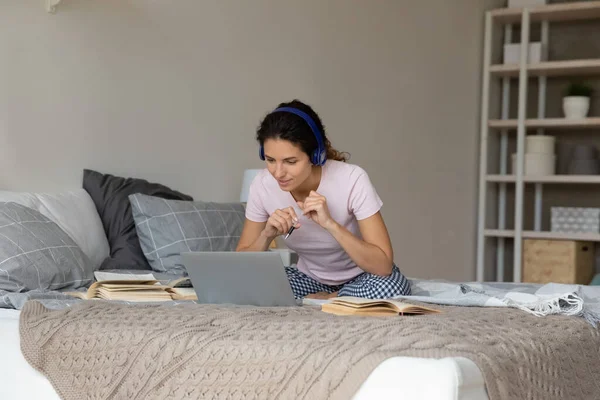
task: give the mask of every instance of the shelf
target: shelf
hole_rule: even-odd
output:
[[[565,233],[559,232],[537,231],[522,231],[522,238],[533,239],[567,240],[589,241],[600,242],[600,233]],[[486,229],[484,232],[485,236],[492,237],[514,238],[515,235],[513,230]]]
[[[529,8],[530,12],[530,22],[549,21],[565,21],[586,20],[600,18],[600,1],[580,1],[582,2],[553,4],[537,6]],[[495,21],[503,23],[521,23],[522,8],[503,8],[490,11],[491,16]]]
[[[600,175],[557,175],[539,176],[523,175],[523,181],[529,183],[546,183],[583,184],[600,184]],[[487,175],[487,182],[516,182],[516,175]]]
[[[541,228],[547,217],[543,210],[548,201],[542,187],[550,185],[564,193],[587,185],[590,190],[600,189],[600,175],[526,175],[524,167],[518,179],[512,168],[502,168],[503,174],[497,174],[490,162],[500,158],[503,166],[510,165],[510,154],[506,154],[516,134],[536,134],[535,130],[547,130],[546,134],[571,135],[578,133],[591,137],[600,136],[600,114],[591,114],[589,118],[574,120],[565,118],[563,113],[554,114],[557,118],[547,118],[545,114],[550,102],[562,102],[562,94],[547,89],[559,80],[600,79],[600,54],[576,55],[568,47],[569,36],[565,36],[554,56],[525,62],[525,44],[540,42],[552,48],[562,34],[553,28],[560,22],[593,21],[600,22],[600,0],[587,1],[583,0],[537,1],[537,3],[553,3],[519,8],[499,8],[486,12],[482,63],[484,73],[481,84],[481,132],[479,168],[483,184],[479,186],[478,203],[477,281],[485,281],[494,269],[496,279],[503,282],[510,273],[512,282],[521,282],[523,278],[523,238],[590,241],[600,243],[600,233],[567,233],[526,230],[526,228]],[[504,43],[523,44],[518,56],[521,60],[506,65],[501,57]],[[506,227],[509,213],[514,213],[514,226],[509,229],[485,229],[492,215],[497,215],[497,227]],[[498,238],[498,246],[487,246],[485,238]],[[521,143],[523,137],[519,136],[517,146],[520,154],[525,143]],[[514,119],[496,119],[500,116],[512,115]],[[492,253],[502,262],[492,263]],[[538,109],[534,115],[526,110]],[[519,118],[510,110],[518,110]],[[533,224],[524,226],[531,218]],[[579,34],[585,37],[585,30]],[[576,193],[580,197],[586,193]],[[508,131],[512,136],[505,135]]]
[[[567,240],[592,241],[596,242],[600,241],[600,234],[596,233],[566,233],[558,232],[536,231],[523,231],[522,237],[530,239],[544,239]]]
[[[488,229],[484,230],[484,235],[488,237],[496,237],[513,238],[514,236],[514,231],[512,230],[489,229]]]
[[[526,128],[534,129],[538,128],[551,129],[593,129],[597,128],[600,129],[600,117],[595,117],[591,118],[587,118],[578,120],[573,119],[559,118],[531,119],[524,120]],[[510,119],[506,120],[489,120],[488,127],[496,129],[517,129],[518,125],[518,120],[514,119]]]
[[[597,75],[600,75],[600,59],[583,59],[579,60],[553,61],[548,61],[527,65],[528,77],[545,76],[551,77],[564,76]],[[490,73],[497,76],[518,77],[520,68],[518,64],[495,64],[490,67]]]
[[[489,182],[508,182],[508,183],[517,181],[515,175],[498,175],[491,174],[487,175],[486,180]]]

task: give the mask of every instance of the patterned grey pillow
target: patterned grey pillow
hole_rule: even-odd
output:
[[[35,210],[13,202],[0,202],[0,290],[12,292],[26,292],[30,290],[40,289],[47,290],[72,289],[87,286],[92,282],[94,269],[93,264],[72,239],[55,223],[42,214]]]
[[[187,273],[181,261],[180,253],[194,251],[234,251],[239,240],[245,219],[245,210],[242,203],[222,203],[195,201],[169,200],[137,193],[129,196],[134,220],[141,247],[153,271],[182,274]]]

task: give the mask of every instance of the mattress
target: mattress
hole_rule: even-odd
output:
[[[407,357],[393,357],[383,362],[375,368],[354,396],[353,400],[377,399],[381,400],[405,398],[418,399],[461,400],[488,400],[483,377],[481,371],[471,360],[460,357],[453,357],[438,359],[431,359]],[[16,310],[0,309],[0,399],[16,399],[57,400],[59,397],[48,380],[40,373],[31,367],[21,354],[19,338],[18,321],[20,312]]]

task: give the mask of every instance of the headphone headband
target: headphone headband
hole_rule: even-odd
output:
[[[298,109],[291,107],[281,107],[274,110],[273,112],[288,112],[299,116],[308,124],[312,131],[317,141],[318,147],[313,153],[311,158],[311,162],[315,165],[323,165],[326,160],[326,150],[322,134],[316,124],[310,116],[304,112]],[[260,152],[260,158],[264,160],[264,150],[261,145]]]

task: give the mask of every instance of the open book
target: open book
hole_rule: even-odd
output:
[[[86,292],[69,292],[68,294],[81,299],[93,299],[116,300],[139,302],[182,300],[198,300],[194,288],[190,287],[189,278],[185,277],[174,280],[165,285],[156,280],[152,274],[137,275],[115,274],[106,273],[108,274],[97,273],[96,276],[97,281],[92,284]]]
[[[403,315],[426,314],[439,313],[440,311],[435,309],[406,303],[401,300],[385,299],[370,299],[347,296],[335,297],[330,301],[322,304],[321,309],[325,312],[338,315],[352,315],[375,316],[388,316]]]

